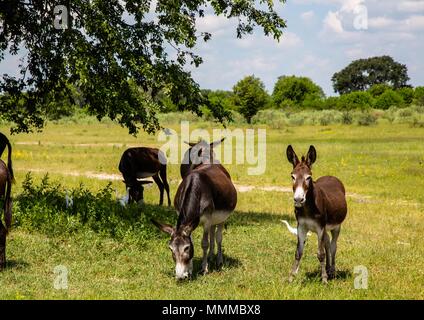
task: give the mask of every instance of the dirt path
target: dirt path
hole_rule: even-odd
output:
[[[93,179],[112,181],[117,181],[122,180],[122,176],[119,174],[97,173],[92,172],[88,171],[87,172],[69,171],[65,172],[59,171],[49,171],[49,173],[67,176],[79,177],[83,177]],[[293,193],[292,188],[288,187],[278,186],[259,186],[245,185],[235,184],[237,191],[241,193],[250,192],[256,190],[268,192],[272,192]],[[369,203],[374,202],[371,196],[364,195],[353,193],[347,193],[347,196],[357,200],[360,202]],[[15,171],[21,171],[39,173],[47,173],[44,169],[32,168],[18,169]],[[170,183],[180,183],[182,179],[170,179]],[[149,180],[154,181],[150,177],[145,180]]]

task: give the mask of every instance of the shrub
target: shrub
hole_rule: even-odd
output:
[[[393,106],[395,106],[399,107],[404,105],[404,101],[401,95],[393,90],[386,90],[382,95],[378,97],[375,103],[375,108],[383,110],[386,110]]]
[[[339,108],[339,102],[340,98],[338,97],[327,97],[323,102],[323,109],[331,110],[335,110]]]
[[[421,106],[424,106],[424,87],[420,86],[422,87],[416,87],[414,93],[414,103]]]
[[[376,84],[372,86],[371,87],[368,91],[374,98],[381,96],[384,92],[391,89],[392,88],[388,85],[384,84]]]
[[[342,114],[342,123],[348,125],[353,123],[353,119],[352,114],[348,111],[344,111]]]
[[[365,110],[371,108],[373,104],[373,99],[370,93],[358,91],[359,92],[354,92],[340,96],[338,104],[338,108],[342,110],[352,110],[356,109],[361,110]]]
[[[327,126],[336,122],[336,118],[334,112],[329,110],[325,110],[320,112],[319,120],[319,124],[323,126]]]
[[[377,117],[373,114],[369,112],[362,112],[357,115],[357,124],[361,126],[368,126],[376,124],[377,120]]]
[[[397,90],[397,91],[403,99],[405,103],[406,104],[408,105],[412,104],[412,103],[414,99],[414,89],[409,87],[405,87]]]
[[[156,237],[157,233],[150,222],[150,218],[156,218],[160,220],[169,220],[170,214],[168,209],[145,205],[141,208],[136,204],[123,207],[117,202],[110,183],[95,194],[81,185],[77,188],[68,191],[68,195],[73,198],[73,205],[66,207],[66,191],[58,182],[50,182],[47,174],[42,180],[40,185],[35,185],[30,174],[27,174],[22,186],[24,190],[16,199],[14,210],[14,219],[17,226],[30,230],[38,230],[55,235],[90,230],[105,236],[114,238],[139,245],[143,245],[148,238]]]

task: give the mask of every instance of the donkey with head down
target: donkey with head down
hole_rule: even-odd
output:
[[[12,164],[12,148],[10,142],[4,134],[0,133],[0,157],[1,157],[7,145],[8,148],[8,155],[7,166],[0,158],[0,197],[4,197],[4,202],[3,207],[4,211],[5,227],[0,218],[0,270],[4,269],[6,262],[6,236],[11,226],[12,214],[11,185],[14,179]]]
[[[337,246],[337,240],[339,236],[341,228],[341,223],[344,221],[347,214],[347,205],[345,197],[345,189],[342,183],[338,178],[331,176],[324,176],[313,182],[311,169],[312,165],[316,160],[317,155],[314,146],[310,146],[308,153],[299,160],[291,145],[289,145],[286,152],[288,160],[293,166],[292,174],[295,212],[297,223],[297,235],[298,239],[295,260],[289,279],[290,283],[298,271],[308,231],[316,233],[318,237],[318,259],[320,263],[322,282],[327,284],[327,278],[335,278],[335,261]],[[327,231],[331,231],[332,236],[331,242]]]
[[[159,188],[160,194],[160,199],[159,204],[162,205],[164,196],[164,189],[167,194],[168,206],[171,205],[169,185],[167,179],[167,165],[166,158],[162,151],[156,148],[139,147],[137,148],[129,148],[123,152],[119,165],[119,169],[122,174],[127,190],[129,198],[129,202],[135,202],[139,203],[144,201],[144,187],[143,185],[152,183],[150,180],[141,180],[151,176]]]
[[[178,214],[177,226],[175,227],[151,220],[157,227],[171,236],[169,247],[176,265],[175,271],[177,279],[184,279],[190,277],[193,271],[193,262],[194,248],[191,235],[198,225],[202,224],[204,229],[202,243],[203,254],[202,273],[206,274],[208,270],[208,262],[214,254],[215,239],[218,247],[216,263],[218,267],[223,264],[222,243],[222,233],[224,223],[236,206],[237,200],[237,194],[228,171],[214,159],[213,147],[220,144],[223,140],[208,144],[204,141],[194,144],[190,144],[191,148],[186,153],[180,169],[183,180],[179,186],[174,200],[174,204]]]

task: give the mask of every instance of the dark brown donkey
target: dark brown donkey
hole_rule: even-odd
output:
[[[142,185],[152,183],[151,181],[141,180],[145,178],[152,177],[159,189],[160,193],[160,205],[163,205],[164,188],[167,191],[168,205],[169,207],[171,204],[169,189],[169,185],[167,181],[166,163],[166,158],[162,152],[158,149],[154,148],[138,147],[140,148],[129,148],[123,152],[119,165],[119,169],[123,176],[127,188],[129,192],[129,202],[141,202],[145,199],[143,198],[144,188]]]
[[[3,207],[4,211],[5,227],[0,218],[0,270],[5,269],[6,261],[6,236],[11,226],[12,214],[11,187],[14,180],[13,170],[12,165],[12,148],[10,142],[4,134],[0,133],[0,157],[1,157],[7,145],[8,148],[8,155],[7,166],[0,158],[0,197],[4,197],[4,202]]]
[[[298,271],[308,231],[316,233],[318,237],[318,258],[321,268],[322,283],[327,283],[327,278],[335,278],[335,262],[337,246],[337,241],[341,228],[341,224],[345,219],[347,212],[347,205],[345,197],[345,189],[342,183],[338,178],[330,176],[324,176],[313,182],[311,169],[312,165],[316,160],[316,149],[311,145],[305,158],[303,155],[300,162],[291,145],[289,145],[286,152],[289,162],[293,164],[293,169],[292,173],[294,197],[295,214],[297,221],[297,235],[298,239],[294,265],[290,274],[289,281],[293,280]],[[327,231],[331,232],[332,236],[331,243]]]
[[[174,200],[174,204],[178,214],[177,226],[175,227],[151,220],[159,229],[171,235],[169,246],[176,265],[175,271],[177,279],[185,279],[192,275],[194,248],[191,235],[198,225],[202,224],[204,229],[202,243],[203,254],[202,269],[203,274],[208,273],[208,260],[212,259],[214,252],[215,238],[217,243],[218,249],[216,263],[219,268],[223,263],[222,246],[222,232],[224,223],[236,206],[237,200],[237,194],[229,173],[222,165],[214,161],[213,147],[224,140],[208,144],[202,141],[192,146],[186,153],[185,159],[190,159],[189,163],[182,164],[183,181],[179,186]]]

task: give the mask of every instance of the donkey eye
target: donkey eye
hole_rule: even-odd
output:
[[[190,248],[190,246],[186,246],[185,248],[184,246],[184,252],[188,252]]]
[[[313,178],[311,176],[307,176],[306,179],[307,180],[309,181]]]
[[[297,178],[293,175],[291,176],[293,181],[294,180]]]

